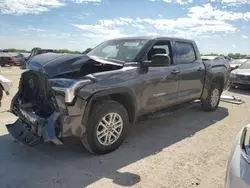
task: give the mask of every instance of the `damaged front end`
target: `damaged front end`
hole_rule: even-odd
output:
[[[83,135],[83,126],[81,126],[83,113],[87,102],[79,97],[75,98],[76,90],[80,87],[92,82],[88,79],[77,81],[78,80],[62,79],[49,79],[46,74],[38,71],[29,70],[22,74],[19,85],[19,90],[13,99],[12,99],[10,112],[19,117],[15,123],[6,125],[9,132],[16,140],[30,146],[34,146],[42,142],[46,142],[51,141],[56,144],[59,145],[63,144],[63,137],[72,136],[72,135],[79,136]]]

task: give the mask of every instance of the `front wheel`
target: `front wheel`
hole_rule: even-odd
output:
[[[202,109],[206,111],[215,111],[218,107],[219,104],[222,91],[221,85],[213,83],[209,91],[208,96],[206,100],[202,101]]]
[[[127,110],[120,103],[113,101],[103,101],[96,105],[95,105],[91,111],[91,114],[88,120],[87,125],[86,132],[83,138],[82,137],[82,142],[86,149],[90,151],[95,154],[104,154],[109,153],[117,149],[123,142],[125,138],[129,124],[129,120]]]

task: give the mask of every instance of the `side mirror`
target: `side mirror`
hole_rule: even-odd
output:
[[[171,65],[170,64],[171,61],[169,55],[165,54],[156,54],[152,57],[150,65],[148,66],[153,67],[159,67]]]

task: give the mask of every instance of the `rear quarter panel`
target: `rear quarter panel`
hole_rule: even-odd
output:
[[[214,60],[210,61],[207,61],[203,62],[205,66],[206,70],[205,84],[204,87],[203,93],[201,98],[205,100],[207,98],[209,90],[214,79],[218,77],[223,78],[223,89],[226,89],[228,85],[228,82],[230,74],[230,65],[228,60]]]

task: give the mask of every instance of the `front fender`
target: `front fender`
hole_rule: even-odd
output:
[[[138,101],[136,100],[136,96],[134,92],[130,89],[126,87],[116,87],[118,88],[109,89],[101,91],[99,91],[87,97],[86,93],[83,93],[86,95],[81,96],[86,98],[84,99],[88,101],[85,111],[84,115],[83,116],[82,123],[85,127],[87,124],[87,122],[89,115],[90,110],[93,103],[96,99],[112,95],[113,94],[125,94],[129,95],[130,99],[132,100],[131,103],[133,105],[133,109],[134,109],[132,113],[133,113],[134,118],[132,118],[134,123],[135,119],[136,121],[137,114],[138,104],[137,106]],[[130,113],[129,111],[128,113]]]

